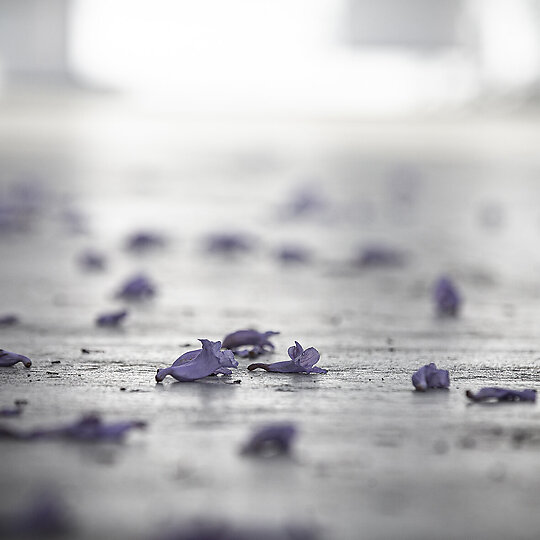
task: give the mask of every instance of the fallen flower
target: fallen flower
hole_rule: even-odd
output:
[[[22,506],[20,510],[9,514],[1,514],[0,519],[0,535],[4,538],[67,538],[74,533],[75,525],[71,514],[61,498],[51,490],[41,490]]]
[[[20,323],[19,319],[16,315],[12,314],[5,314],[7,315],[0,316],[0,326],[12,326]]]
[[[158,234],[150,232],[138,232],[128,237],[126,244],[126,250],[133,252],[145,252],[156,248],[160,248],[165,245],[165,241],[164,237]]]
[[[157,382],[161,382],[168,374],[180,382],[190,382],[210,375],[214,373],[231,374],[230,368],[235,368],[239,365],[231,351],[224,351],[220,350],[222,345],[220,341],[214,342],[204,339],[199,339],[202,345],[202,349],[187,352],[177,359],[174,364],[170,367],[158,370],[155,378]]]
[[[284,246],[278,250],[277,255],[278,259],[284,263],[302,263],[304,264],[309,262],[311,258],[309,251],[301,247],[293,246]]]
[[[536,390],[531,389],[527,389],[520,391],[495,387],[485,387],[478,391],[476,394],[469,390],[466,391],[466,396],[474,402],[491,401],[517,401],[536,402]]]
[[[209,235],[207,239],[207,249],[209,252],[223,255],[234,255],[242,252],[246,252],[252,250],[252,243],[248,237],[244,235],[236,233],[221,233],[217,234]]]
[[[125,283],[117,294],[116,296],[121,299],[136,301],[145,300],[155,295],[156,291],[154,286],[146,276],[142,275],[138,275],[125,282]]]
[[[10,428],[0,427],[0,437],[20,439],[22,440],[37,439],[64,438],[76,440],[92,441],[103,440],[117,441],[123,438],[127,432],[133,429],[140,429],[146,427],[146,423],[141,421],[124,421],[107,424],[103,422],[99,416],[94,414],[84,416],[74,423],[56,428],[42,429],[37,429],[26,432],[9,429]]]
[[[404,262],[404,257],[403,253],[392,248],[381,246],[371,246],[364,248],[357,260],[357,265],[365,268],[382,267],[387,267],[389,268],[402,266]]]
[[[268,456],[282,454],[288,454],[291,449],[292,443],[297,433],[295,426],[289,423],[273,424],[261,428],[254,432],[248,441],[243,447],[241,451],[244,454],[248,454],[262,456]]]
[[[29,368],[32,364],[31,360],[25,356],[11,352],[0,349],[0,367],[6,367],[13,366],[19,362],[23,363],[25,367]]]
[[[416,390],[421,391],[425,391],[430,388],[448,388],[450,384],[449,375],[449,371],[442,369],[437,369],[435,363],[431,363],[426,365],[425,365],[412,375],[412,382]]]
[[[250,371],[260,368],[270,372],[291,373],[319,373],[326,374],[327,370],[314,366],[320,358],[320,354],[315,348],[311,347],[305,350],[302,347],[296,340],[295,345],[288,348],[288,353],[291,360],[272,363],[271,364],[259,363],[250,364],[247,369]]]
[[[89,250],[84,252],[79,256],[78,261],[81,267],[86,270],[93,271],[102,271],[105,267],[105,259],[104,255],[94,251]]]
[[[441,277],[436,283],[434,291],[434,298],[436,306],[436,311],[439,316],[446,316],[453,317],[457,316],[461,302],[460,296],[454,283],[448,277]]]
[[[121,311],[105,314],[97,317],[96,321],[96,325],[103,327],[117,327],[123,320],[128,314],[128,310],[121,310]]]
[[[280,334],[279,332],[269,331],[262,333],[252,329],[248,329],[246,330],[239,330],[224,337],[222,347],[226,349],[233,349],[236,355],[238,353],[234,350],[247,345],[251,345],[255,348],[259,348],[260,350],[259,354],[265,351],[265,346],[274,351],[275,347],[269,340],[271,336]]]

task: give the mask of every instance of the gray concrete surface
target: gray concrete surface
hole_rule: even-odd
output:
[[[0,369],[0,407],[10,406],[15,398],[29,400],[22,416],[0,421],[13,427],[51,426],[97,410],[107,419],[141,419],[149,422],[146,431],[130,433],[123,444],[1,441],[0,477],[3,514],[21,511],[41,488],[52,488],[65,499],[80,538],[157,538],[165,526],[185,527],[193,518],[278,527],[291,523],[313,526],[322,539],[479,539],[538,538],[540,523],[539,413],[537,404],[468,405],[463,392],[490,384],[537,389],[539,372],[540,258],[539,163],[534,151],[538,133],[533,123],[435,122],[377,125],[315,121],[196,121],[129,111],[119,106],[76,100],[66,102],[44,99],[39,103],[5,99],[0,112],[0,192],[5,199],[12,184],[32,173],[50,197],[27,231],[0,234],[0,313],[17,312],[23,323],[0,331],[0,347],[30,356],[35,365]],[[282,375],[247,371],[244,359],[233,377],[155,385],[154,372],[194,346],[197,338],[221,339],[228,332],[249,326],[280,331],[273,360],[285,359],[287,347],[295,340],[319,349],[328,375]],[[123,330],[98,329],[93,324],[96,314],[121,305],[112,295],[124,278],[142,268],[160,287],[156,300],[132,308]],[[280,420],[294,421],[300,430],[291,459],[249,460],[237,451],[255,426]],[[255,253],[227,262],[203,253],[200,238],[211,230],[246,230],[259,239]],[[441,272],[453,276],[466,300],[459,320],[437,320],[432,311],[431,286]],[[407,251],[407,264],[401,269],[359,270],[349,263],[362,245],[384,242]],[[285,219],[282,210],[297,186],[316,185],[328,200],[328,208],[303,219]],[[163,251],[138,258],[121,250],[125,234],[146,227],[163,231],[171,241]],[[409,378],[414,370],[431,360],[450,371],[451,390],[414,394]],[[305,242],[316,253],[312,265],[282,267],[271,254],[282,241]],[[87,246],[102,249],[110,259],[105,273],[81,273],[75,258]],[[66,207],[86,215],[87,234],[73,233],[63,217]],[[101,352],[81,353],[82,347]]]

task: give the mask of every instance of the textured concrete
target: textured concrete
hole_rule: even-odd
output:
[[[37,105],[16,100],[3,106],[4,125],[0,126],[0,194],[6,198],[12,183],[31,173],[39,179],[48,199],[26,232],[0,233],[0,313],[15,312],[22,318],[21,326],[0,328],[0,347],[30,356],[35,365],[0,369],[0,407],[10,406],[15,399],[29,400],[22,416],[0,421],[13,427],[51,426],[97,410],[107,419],[141,419],[148,422],[147,430],[130,433],[123,444],[1,441],[0,479],[4,514],[20,511],[40,488],[55,489],[65,500],[81,537],[156,538],[164,525],[181,527],[195,518],[280,527],[290,523],[313,526],[324,539],[538,538],[540,416],[536,404],[468,405],[463,392],[490,384],[532,389],[538,385],[539,252],[538,165],[531,151],[539,134],[531,127],[493,128],[494,148],[486,149],[486,125],[436,123],[376,126],[322,122],[197,122],[139,114],[82,99]],[[215,340],[234,330],[250,326],[280,332],[272,362],[283,359],[294,340],[319,349],[328,375],[285,375],[247,371],[245,359],[231,378],[212,378],[193,383],[154,383],[154,374],[204,337]],[[292,458],[260,460],[237,453],[253,427],[281,419],[295,422],[300,430]],[[122,280],[142,268],[160,287],[156,300],[131,308],[123,330],[98,329],[93,322],[97,314],[123,305],[112,297]],[[201,236],[216,230],[246,230],[258,238],[256,253],[228,261],[206,255],[202,249]],[[441,272],[452,275],[467,301],[458,320],[436,320],[431,302],[431,286]],[[361,270],[350,264],[360,246],[385,242],[408,253],[404,268]],[[450,371],[451,390],[414,394],[409,378],[414,370],[431,360]],[[164,232],[170,241],[162,251],[138,257],[122,251],[124,235],[146,227]],[[296,187],[317,185],[328,204],[314,215],[289,220],[285,209]],[[283,266],[272,255],[282,241],[306,243],[316,254],[311,265]],[[75,258],[87,246],[102,249],[110,258],[106,272],[81,273]],[[74,233],[66,220],[66,207],[86,215],[87,234]]]

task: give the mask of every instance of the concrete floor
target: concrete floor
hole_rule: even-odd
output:
[[[539,161],[534,152],[539,132],[532,122],[416,122],[376,125],[311,120],[218,122],[151,115],[107,100],[6,99],[0,109],[0,195],[6,200],[15,182],[42,186],[26,231],[0,232],[0,314],[14,312],[22,318],[20,326],[0,328],[0,347],[32,357],[34,366],[0,369],[0,407],[10,406],[15,399],[29,400],[22,417],[2,419],[1,425],[26,428],[69,422],[92,410],[106,418],[147,420],[147,430],[130,433],[123,444],[1,441],[0,479],[4,516],[21,512],[41,489],[52,490],[64,500],[75,525],[71,538],[159,538],[169,528],[183,530],[194,520],[267,527],[279,536],[286,525],[307,526],[323,539],[480,539],[537,538],[540,527],[539,411],[536,404],[469,405],[464,390],[493,385],[537,389],[539,368],[540,260]],[[192,383],[154,383],[154,373],[197,344],[197,338],[221,339],[228,332],[251,326],[280,332],[272,361],[282,360],[294,340],[319,349],[327,375],[286,375],[247,371],[245,359],[231,378],[212,378]],[[239,455],[239,449],[255,426],[281,420],[294,422],[300,431],[292,457],[262,460]],[[156,299],[132,307],[123,330],[96,329],[95,315],[123,305],[112,297],[123,279],[140,270],[148,272],[160,289]],[[226,261],[204,253],[202,237],[214,231],[247,231],[257,239],[255,252]],[[430,287],[441,272],[453,276],[465,298],[462,316],[455,321],[434,318]],[[350,264],[360,247],[380,242],[406,251],[404,268],[364,270]],[[417,394],[409,379],[415,368],[432,361],[451,372],[451,390]],[[162,231],[170,239],[163,251],[134,257],[121,249],[126,234],[146,228]],[[314,215],[291,217],[286,213],[296,191],[308,185],[326,202]],[[312,248],[315,258],[309,265],[283,266],[273,256],[276,246],[293,241]],[[75,264],[77,255],[88,246],[105,251],[110,264],[104,273],[86,274]],[[85,233],[74,231],[73,213],[81,213]]]

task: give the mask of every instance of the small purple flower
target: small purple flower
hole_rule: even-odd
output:
[[[309,262],[311,257],[309,251],[301,247],[295,246],[284,246],[278,250],[277,255],[278,259],[284,263],[300,263],[304,264]]]
[[[206,377],[214,373],[231,374],[230,368],[235,368],[239,365],[231,351],[221,351],[221,341],[214,342],[204,339],[199,339],[202,345],[202,349],[187,352],[177,359],[171,367],[158,370],[155,378],[157,382],[161,382],[168,374],[180,382],[189,382]]]
[[[142,421],[125,421],[115,422],[107,424],[97,415],[90,414],[71,424],[55,428],[37,429],[26,432],[18,431],[2,427],[0,430],[0,436],[11,438],[26,440],[63,438],[85,441],[97,441],[101,440],[118,441],[122,439],[126,433],[133,429],[140,429],[146,427],[146,423]]]
[[[47,490],[41,490],[33,496],[31,500],[25,502],[20,511],[0,517],[0,535],[4,538],[66,538],[73,534],[75,529],[72,517],[62,500],[54,492]]]
[[[155,287],[147,277],[143,275],[137,275],[125,282],[121,289],[119,291],[116,296],[125,300],[134,301],[139,301],[148,299],[154,296],[156,293]]]
[[[417,391],[425,391],[431,388],[449,388],[450,383],[448,370],[438,369],[437,368],[434,362],[429,364],[425,365],[412,375],[412,383]]]
[[[248,329],[246,330],[239,330],[227,335],[223,340],[223,348],[235,350],[241,347],[248,345],[264,350],[267,347],[272,350],[276,349],[269,339],[271,336],[280,334],[279,332],[271,331],[263,332],[259,332],[253,329]]]
[[[79,255],[78,261],[81,267],[86,270],[91,271],[99,271],[104,270],[106,264],[104,255],[95,251],[88,250]]]
[[[0,326],[13,326],[19,324],[20,322],[19,318],[16,315],[12,314],[5,314],[7,315],[0,316]]]
[[[158,234],[146,231],[135,233],[128,237],[126,244],[126,248],[128,251],[141,253],[165,246],[165,241],[164,237]]]
[[[454,283],[449,279],[445,277],[441,277],[436,283],[434,291],[434,298],[436,306],[436,311],[439,316],[444,316],[453,317],[457,316],[461,302],[460,296]]]
[[[495,387],[485,387],[478,391],[476,394],[469,390],[466,391],[466,396],[474,402],[491,401],[517,401],[536,402],[536,390],[531,389],[527,389],[520,391]]]
[[[120,325],[120,324],[125,318],[128,314],[128,310],[122,310],[117,312],[109,313],[101,315],[96,318],[96,325],[103,327],[116,327]]]
[[[32,364],[31,360],[25,356],[11,352],[0,349],[0,367],[5,367],[12,366],[18,363],[18,362],[22,362],[25,367],[29,368]]]
[[[208,236],[207,241],[207,250],[211,253],[222,255],[235,255],[251,251],[253,247],[252,242],[247,236],[236,233],[220,233],[218,234],[213,234]]]
[[[267,456],[281,454],[286,454],[290,453],[293,441],[297,433],[295,426],[289,423],[276,423],[260,428],[253,433],[248,441],[243,447],[241,451],[244,454],[248,454],[262,456]]]
[[[247,369],[250,371],[260,368],[270,372],[291,373],[319,373],[326,374],[327,370],[314,366],[320,358],[320,354],[315,348],[311,347],[305,350],[302,347],[296,340],[295,345],[288,348],[288,353],[291,360],[272,363],[271,364],[259,363],[250,364]]]
[[[362,267],[366,268],[385,267],[390,268],[402,266],[404,263],[404,257],[403,253],[392,248],[388,247],[374,245],[365,248],[361,253],[357,260],[357,264]]]

